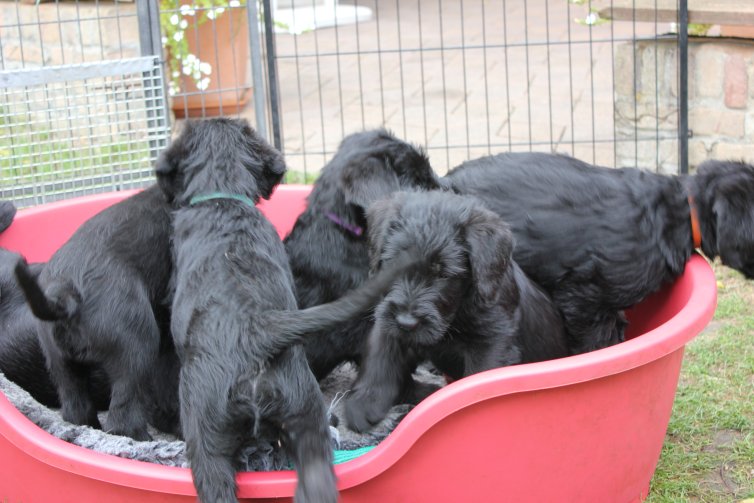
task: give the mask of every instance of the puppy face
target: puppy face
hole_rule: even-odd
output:
[[[434,172],[425,153],[420,149],[397,138],[384,129],[379,129],[350,135],[343,140],[339,149],[342,154],[343,167],[338,180],[339,185],[344,194],[347,202],[365,209],[372,203],[399,190],[421,189],[430,190],[444,188],[445,184]]]
[[[500,218],[483,208],[474,199],[440,192],[414,193],[398,192],[390,199],[380,201],[369,208],[367,215],[370,228],[370,258],[372,270],[378,269],[404,252],[419,259],[416,265],[405,272],[395,283],[375,312],[376,320],[382,330],[403,338],[409,337],[416,345],[433,345],[444,337],[458,310],[469,303],[486,307],[497,302],[501,295],[513,247],[512,234]]]
[[[286,167],[281,154],[255,133],[246,120],[238,119],[217,118],[207,120],[187,121],[179,137],[166,149],[162,152],[156,164],[155,171],[159,185],[169,200],[184,204],[192,197],[201,193],[214,190],[244,195],[257,202],[260,197],[267,199],[285,174]]]
[[[700,167],[699,173],[703,173],[708,170],[714,170],[722,175],[714,193],[713,213],[715,218],[717,239],[717,251],[724,264],[737,270],[750,279],[754,278],[754,167],[743,163],[721,162],[711,162]],[[713,256],[709,251],[705,250],[706,255]],[[702,246],[706,245],[702,236]]]

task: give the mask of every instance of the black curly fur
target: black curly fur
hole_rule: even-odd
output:
[[[300,307],[308,307],[331,301],[363,283],[368,276],[367,224],[364,210],[371,203],[401,189],[418,189],[431,190],[443,188],[443,182],[434,172],[425,153],[420,149],[399,139],[385,129],[376,129],[352,134],[343,139],[335,155],[322,170],[307,200],[307,207],[284,240],[295,282],[297,300]],[[360,361],[365,341],[372,324],[371,315],[367,314],[360,319],[332,330],[315,334],[304,341],[307,358],[316,378],[321,379],[343,361]],[[341,226],[326,216],[334,213],[342,222]],[[359,227],[363,232],[357,235],[342,224],[352,228]]]
[[[626,322],[621,311],[635,304],[681,274],[694,249],[691,230],[688,195],[692,195],[698,208],[702,233],[702,250],[710,259],[720,255],[723,262],[751,278],[754,274],[754,167],[740,162],[714,160],[703,163],[693,176],[666,176],[632,168],[612,169],[591,165],[566,156],[541,153],[506,153],[469,161],[453,169],[446,177],[457,192],[476,196],[509,223],[516,239],[514,258],[528,274],[550,294],[564,317],[572,351],[580,353],[612,345],[622,341]]]

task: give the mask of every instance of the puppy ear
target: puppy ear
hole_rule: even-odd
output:
[[[287,170],[282,154],[275,149],[270,147],[270,149],[264,151],[262,156],[263,168],[262,176],[258,183],[260,196],[265,199],[269,199],[276,186],[280,183]]]
[[[177,160],[170,147],[160,154],[155,164],[155,172],[157,183],[169,202],[174,200],[177,190],[177,179],[178,171]]]
[[[405,180],[407,178],[412,186],[418,187],[427,190],[435,190],[439,189],[446,190],[449,188],[449,182],[446,182],[437,175],[431,165],[428,157],[423,148],[398,140],[394,140],[388,151],[392,170],[399,174],[400,178]]]
[[[400,183],[396,174],[385,166],[386,159],[374,156],[356,159],[345,166],[339,179],[339,185],[345,196],[346,202],[366,208],[375,201],[389,196],[400,188]]]
[[[179,185],[183,183],[181,170],[179,169],[181,161],[187,157],[191,148],[190,146],[193,141],[194,132],[197,127],[197,121],[192,119],[185,120],[177,138],[167,147],[161,152],[155,163],[155,173],[158,185],[166,197],[169,202],[173,202],[181,187]]]
[[[483,303],[488,305],[496,302],[501,292],[501,286],[511,259],[513,248],[513,236],[507,224],[497,215],[486,210],[478,209],[473,209],[465,225],[467,243],[469,248],[469,259],[472,276],[476,291]]]
[[[396,192],[389,198],[381,199],[370,205],[366,211],[369,249],[370,273],[379,271],[381,264],[381,258],[387,241],[393,229],[395,229],[397,220],[401,209],[405,203],[408,196],[405,192]]]
[[[250,151],[256,153],[251,158],[258,158],[261,163],[261,173],[254,169],[260,197],[265,199],[269,199],[274,189],[281,181],[287,169],[282,154],[263,139],[253,130],[247,120],[242,120],[243,127],[242,132],[249,142],[248,146]]]

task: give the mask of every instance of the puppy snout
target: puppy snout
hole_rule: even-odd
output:
[[[419,320],[414,316],[410,313],[404,312],[398,314],[395,318],[396,323],[402,330],[409,331],[415,329],[419,323]]]

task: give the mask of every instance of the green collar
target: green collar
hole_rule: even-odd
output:
[[[206,194],[194,196],[189,202],[190,206],[203,202],[210,200],[219,199],[231,199],[239,201],[244,203],[253,208],[255,207],[254,201],[250,198],[244,195],[236,194],[231,194],[219,192],[215,192]]]

